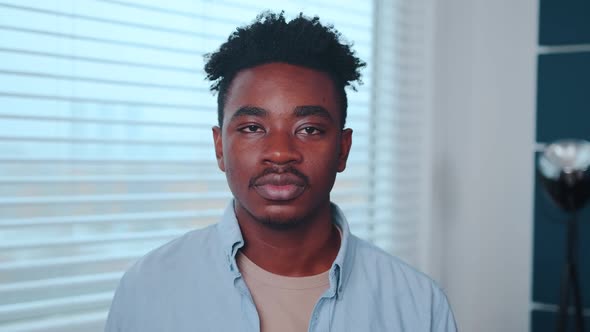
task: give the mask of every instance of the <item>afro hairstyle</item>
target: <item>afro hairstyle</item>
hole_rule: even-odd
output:
[[[322,25],[318,17],[308,18],[301,13],[295,18],[287,22],[284,16],[284,11],[279,14],[266,11],[258,15],[253,23],[247,26],[237,28],[221,46],[216,52],[205,55],[206,64],[204,68],[207,75],[206,79],[212,81],[210,90],[218,93],[217,99],[218,105],[218,121],[221,128],[223,121],[223,110],[225,103],[228,89],[235,75],[241,70],[265,64],[278,62],[301,66],[327,73],[333,81],[337,92],[340,96],[342,129],[345,125],[348,104],[345,87],[350,85],[356,91],[353,81],[362,85],[360,69],[366,65],[362,60],[356,57],[351,45],[341,41],[341,34],[330,25]]]

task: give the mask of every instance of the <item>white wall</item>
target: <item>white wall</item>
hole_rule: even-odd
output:
[[[432,138],[433,142],[432,243],[429,271],[444,287],[453,307],[461,331],[527,331],[529,327],[531,289],[533,184],[533,157],[534,145],[538,0],[438,0],[435,10],[433,61],[434,73]]]

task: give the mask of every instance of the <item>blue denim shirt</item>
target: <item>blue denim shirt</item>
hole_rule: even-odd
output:
[[[233,208],[233,204],[229,204],[220,223],[201,230],[193,231],[149,253],[128,270],[121,280],[112,303],[105,331],[145,332],[166,331],[182,332],[195,331],[260,331],[259,317],[251,296],[236,264],[236,254],[244,242]],[[334,221],[342,230],[341,247],[329,273],[330,288],[317,300],[309,322],[309,331],[407,331],[411,332],[430,331],[456,331],[454,319],[445,295],[431,279],[373,245],[349,233],[349,227],[340,209],[336,205],[332,205]]]

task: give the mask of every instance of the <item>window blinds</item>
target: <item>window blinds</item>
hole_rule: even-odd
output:
[[[0,1],[0,331],[101,331],[114,287],[129,264],[153,248],[189,230],[216,222],[230,195],[223,175],[215,165],[210,129],[216,120],[215,100],[202,76],[202,54],[213,51],[237,25],[247,24],[265,7],[259,1],[106,0]],[[301,11],[309,15],[318,14],[324,22],[331,22],[355,45],[356,52],[369,64],[358,92],[349,92],[350,104],[348,126],[354,129],[353,147],[347,170],[339,175],[332,198],[344,208],[353,232],[414,264],[420,264],[421,227],[427,214],[427,109],[425,71],[427,26],[425,13],[429,1],[377,0],[373,2],[327,1],[274,1],[272,10],[285,9],[289,18]]]
[[[372,63],[373,69],[372,108],[370,145],[371,189],[372,196],[370,200],[374,212],[367,226],[372,228],[371,239],[378,245],[409,263],[421,269],[429,269],[428,253],[429,241],[431,171],[430,162],[430,118],[431,106],[429,102],[429,52],[433,1],[427,0],[379,0],[374,2],[374,48]]]
[[[102,329],[113,291],[123,271],[136,259],[157,246],[192,229],[203,227],[217,221],[230,196],[223,174],[215,164],[210,127],[216,123],[216,102],[204,80],[202,55],[216,49],[238,25],[249,23],[269,3],[260,1],[128,0],[79,1],[71,0],[13,0],[0,3],[0,330],[8,332],[23,331],[98,331]],[[376,96],[391,90],[387,82],[374,83],[373,71],[381,70],[374,54],[388,50],[375,44],[374,8],[370,1],[274,1],[272,10],[284,9],[290,18],[300,12],[321,17],[323,22],[331,22],[354,45],[358,55],[369,64],[357,92],[350,92],[348,127],[354,128],[354,143],[347,170],[339,175],[332,198],[343,207],[354,233],[375,242],[391,251],[394,247],[389,185],[392,159],[380,149],[389,146],[391,136],[381,136],[387,129],[375,115],[387,116],[386,110],[371,114],[375,106],[383,106]]]

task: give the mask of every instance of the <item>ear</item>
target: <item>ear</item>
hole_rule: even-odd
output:
[[[221,171],[225,172],[225,168],[223,156],[222,132],[222,131],[221,127],[215,126],[212,129],[214,144],[215,149],[215,153],[218,165]]]
[[[353,129],[344,129],[341,134],[340,141],[340,153],[338,157],[338,166],[337,171],[342,172],[345,170],[347,161],[351,147],[352,143],[352,137]]]

